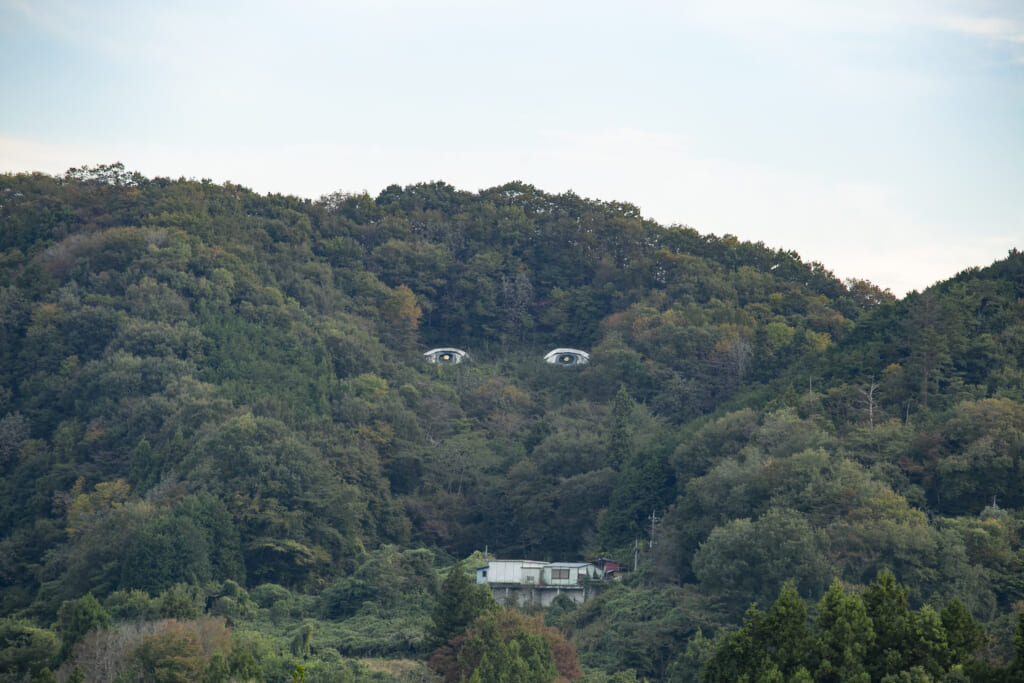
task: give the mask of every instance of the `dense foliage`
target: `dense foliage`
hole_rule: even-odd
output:
[[[547,194],[519,181],[469,194],[439,182],[306,200],[202,181],[142,177],[117,165],[72,169],[62,179],[39,174],[0,175],[0,654],[0,680],[119,676],[124,680],[428,680],[430,653],[449,647],[446,675],[470,679],[478,668],[501,666],[511,677],[576,677],[578,662],[591,680],[724,680],[736,673],[832,680],[998,675],[1020,666],[1013,639],[1024,598],[1024,253],[899,299],[864,280],[845,281],[792,252],[644,220],[634,205]],[[473,602],[456,557],[479,561],[485,547],[496,556],[575,561],[609,555],[634,571],[581,607],[559,601],[544,612],[548,627]],[[880,626],[870,601],[880,579],[906,603],[900,617],[916,635],[943,627],[944,651],[876,653]],[[764,656],[771,619],[788,619],[795,638],[816,642],[800,656]],[[555,346],[587,349],[591,364],[554,368],[540,359]],[[420,353],[439,345],[465,349],[471,360],[451,367],[424,363]],[[552,625],[568,637],[575,651],[558,650]]]

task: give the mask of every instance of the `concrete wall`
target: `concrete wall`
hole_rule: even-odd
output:
[[[491,584],[490,588],[495,599],[500,605],[524,607],[532,605],[550,606],[558,595],[563,594],[578,604],[582,604],[593,595],[593,591],[586,591],[582,586],[576,587],[542,586],[508,585],[499,585]]]

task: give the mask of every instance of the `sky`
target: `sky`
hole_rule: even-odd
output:
[[[202,178],[315,199],[336,191],[377,193],[387,185],[442,181],[471,192],[519,179],[547,192],[634,203],[646,218],[798,252],[804,261],[817,261],[841,278],[867,279],[899,296],[1005,257],[1010,248],[1024,249],[1024,0],[693,0],[615,2],[563,0],[292,0],[288,2],[0,0],[0,172],[64,173],[68,168],[118,162],[149,177]]]

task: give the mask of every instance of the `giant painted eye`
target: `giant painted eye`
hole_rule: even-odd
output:
[[[437,348],[426,352],[422,355],[428,363],[437,364],[457,364],[469,359],[469,354],[462,350],[454,348]]]
[[[565,348],[556,348],[545,355],[544,359],[546,363],[564,366],[570,366],[583,365],[588,363],[590,359],[588,352],[575,349]]]

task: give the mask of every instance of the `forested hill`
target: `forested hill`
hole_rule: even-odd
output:
[[[82,636],[67,616],[88,597],[112,619],[142,619],[177,595],[201,614],[226,616],[268,679],[300,662],[334,681],[344,658],[378,655],[427,660],[438,569],[487,547],[492,556],[578,561],[607,555],[633,567],[635,542],[643,542],[637,572],[590,604],[545,615],[570,637],[591,677],[632,669],[651,680],[690,680],[712,656],[712,636],[738,624],[750,603],[771,604],[786,581],[813,607],[836,577],[855,590],[890,568],[915,609],[959,599],[990,634],[974,665],[1011,665],[1013,618],[1024,598],[1024,253],[899,299],[864,280],[840,281],[820,263],[804,263],[796,253],[645,220],[634,205],[544,193],[519,181],[471,194],[441,183],[386,188],[379,196],[334,194],[315,202],[204,181],[146,178],[116,165],[70,170],[66,176],[0,175],[0,611],[3,628],[56,634],[52,665],[73,661],[71,648]],[[593,360],[583,367],[554,367],[541,360],[555,346],[585,349]],[[425,364],[421,353],[438,345],[465,349],[472,358],[456,367]],[[316,620],[320,635],[297,650],[286,645],[303,620]]]

